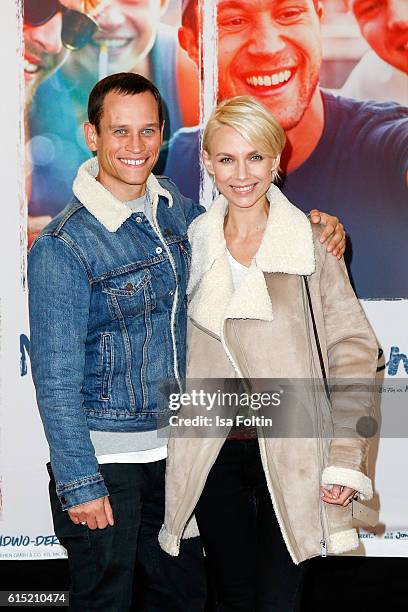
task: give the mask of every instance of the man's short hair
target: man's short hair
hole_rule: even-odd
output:
[[[154,97],[157,103],[159,121],[160,127],[163,123],[164,119],[164,114],[162,98],[159,91],[151,81],[139,74],[125,72],[110,75],[99,81],[93,88],[89,96],[88,105],[88,119],[91,124],[95,126],[96,132],[99,133],[104,101],[106,96],[110,92],[114,92],[123,95],[135,95],[146,92],[150,92]]]

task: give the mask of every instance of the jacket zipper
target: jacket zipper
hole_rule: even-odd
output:
[[[236,372],[238,374],[239,378],[243,379],[245,378],[240,370],[238,366],[235,362],[227,344],[225,337],[225,328],[226,320],[224,320],[221,329],[221,335],[220,339],[223,347],[231,364]]]
[[[317,431],[318,439],[317,447],[320,473],[322,473],[324,468],[323,463],[322,434],[321,416],[320,412],[317,408],[315,390],[315,384],[314,382],[313,395],[313,399],[315,412],[317,419],[318,433]],[[327,521],[326,509],[324,504],[321,500],[319,501],[320,507],[320,520],[322,529],[323,537],[320,542],[321,550],[321,557],[327,557],[327,540],[326,542],[327,527],[326,529]],[[304,296],[304,288],[302,287],[303,302],[306,314],[305,318],[309,339],[310,337],[310,326],[308,318],[309,312],[309,306],[306,307]],[[314,373],[312,367],[310,367],[310,379],[314,381]],[[311,359],[310,366],[313,362],[313,351],[311,348]]]
[[[321,474],[323,470],[323,457],[322,440],[321,436],[322,432],[320,411],[317,409],[314,388],[313,393],[315,413],[317,418],[318,432],[317,431],[318,438],[318,442],[317,446],[320,472]],[[326,530],[326,520],[327,520],[325,507],[324,502],[320,500],[320,513],[321,525],[323,534],[323,538],[320,542],[321,546],[321,557],[327,557]],[[313,380],[312,375],[313,374],[311,371],[311,380]]]
[[[209,335],[215,339],[219,341],[221,341],[221,338],[211,331],[201,325],[194,319],[190,317],[189,318],[191,322],[191,323],[201,331],[208,334]]]
[[[298,565],[299,561],[294,552],[292,545],[290,544],[288,536],[285,530],[281,514],[278,510],[276,500],[273,489],[272,480],[268,469],[266,456],[265,445],[265,438],[258,438],[258,442],[260,450],[261,459],[270,496],[275,515],[282,534],[283,539],[287,547],[289,553],[294,563]]]
[[[224,322],[221,329],[221,335],[220,337],[206,328],[205,328],[198,323],[192,318],[190,316],[190,321],[200,330],[221,342],[224,349],[231,364],[238,375],[241,379],[245,378],[240,370],[238,366],[235,362],[229,349],[226,342],[224,333],[225,321]]]
[[[327,557],[327,545],[326,541],[327,525],[327,516],[326,511],[325,502],[320,500],[320,507],[321,523],[323,534],[323,538],[321,542],[321,557]],[[318,429],[319,427],[318,436],[319,436],[318,443],[318,449],[320,472],[322,473],[324,468],[323,467],[323,458],[322,439],[321,437],[322,431],[320,413],[318,419]],[[316,409],[316,402],[315,407]]]

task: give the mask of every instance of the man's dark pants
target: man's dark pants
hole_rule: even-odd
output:
[[[157,538],[164,516],[164,498],[165,460],[142,464],[101,464],[100,469],[110,494],[109,499],[113,510],[115,525],[102,529],[91,530],[86,526],[73,524],[67,512],[63,512],[55,490],[55,482],[50,469],[50,496],[55,532],[62,545],[67,549],[71,576],[70,609],[83,612],[94,610],[106,612],[123,612],[134,609],[146,612],[202,612],[205,606],[206,588],[204,563],[200,538],[184,539],[179,557],[171,557],[160,549]],[[140,582],[134,580],[134,571],[136,562],[139,569]],[[132,606],[132,588],[134,593]]]

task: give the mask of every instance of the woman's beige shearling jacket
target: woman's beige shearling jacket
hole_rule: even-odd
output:
[[[302,276],[307,276],[318,334],[329,379],[374,381],[377,361],[377,342],[361,307],[350,285],[344,263],[331,255],[319,241],[320,228],[313,228],[305,215],[288,201],[273,183],[267,193],[270,206],[268,221],[260,247],[241,285],[234,292],[223,229],[227,202],[221,195],[206,213],[194,221],[190,228],[192,256],[189,286],[189,313],[187,379],[209,379],[216,378],[273,379],[282,378],[314,380],[321,390],[322,376],[305,288]],[[358,547],[358,535],[351,522],[351,504],[345,507],[326,504],[320,500],[320,484],[337,484],[353,487],[364,500],[372,498],[372,484],[366,473],[368,441],[355,432],[358,417],[373,414],[375,397],[369,385],[363,392],[360,384],[355,391],[331,393],[331,406],[323,393],[317,391],[310,396],[311,413],[315,415],[319,434],[320,414],[328,413],[334,434],[331,439],[318,435],[308,437],[278,438],[262,436],[262,426],[258,430],[260,452],[272,503],[288,550],[295,564],[319,554],[344,552]],[[169,442],[166,477],[166,502],[165,521],[159,536],[161,547],[171,555],[178,555],[181,536],[186,537],[194,518],[190,521],[210,470],[228,433],[228,427],[217,437],[182,436],[173,427]]]

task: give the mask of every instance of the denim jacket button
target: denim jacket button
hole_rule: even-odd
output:
[[[128,291],[132,291],[134,289],[134,285],[130,282],[125,285],[125,290]]]
[[[173,296],[174,295],[174,291],[172,290],[170,290],[169,293],[170,296]]]
[[[164,231],[164,235],[167,236],[171,236],[173,232],[172,232],[171,228],[165,228]]]
[[[138,216],[137,218],[136,216],[136,221],[137,223],[141,223],[142,222],[142,218]]]
[[[157,247],[156,249],[156,253],[159,254],[161,254],[163,249],[161,248],[163,247]]]

